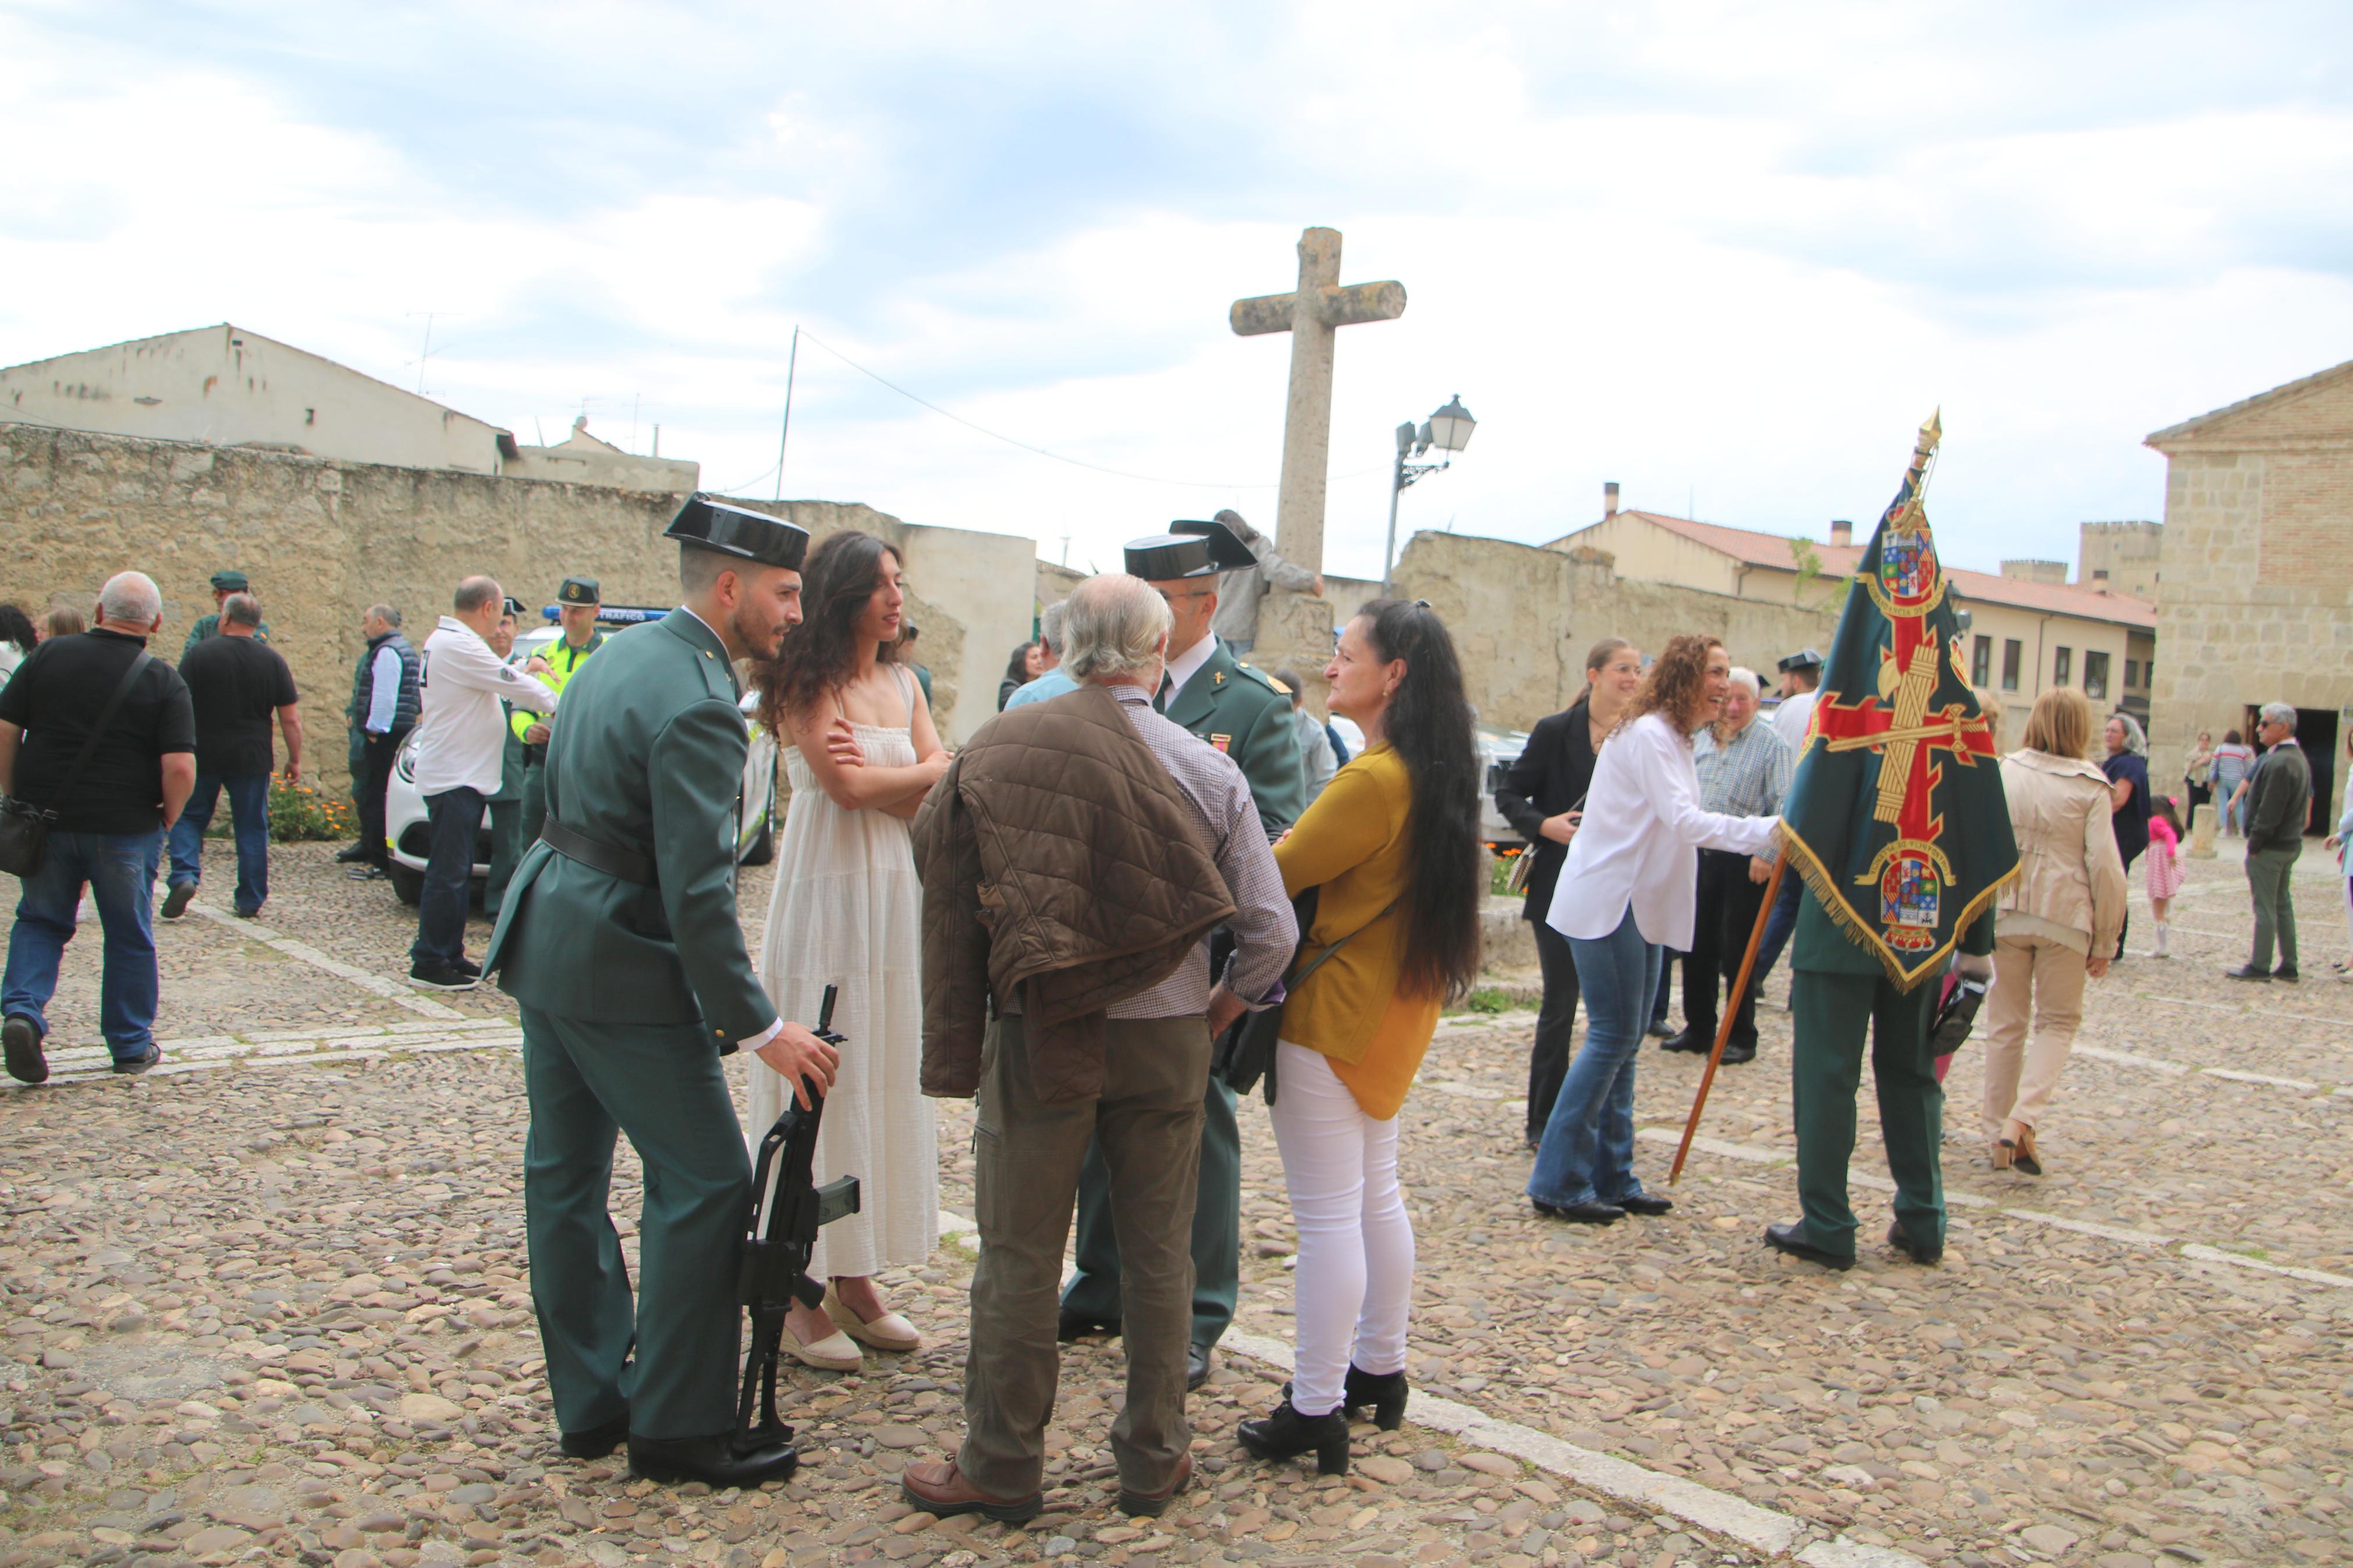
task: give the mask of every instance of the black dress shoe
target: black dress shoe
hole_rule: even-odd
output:
[[[1541,1200],[1530,1199],[1538,1215],[1593,1225],[1609,1225],[1625,1216],[1626,1210],[1619,1205],[1592,1201],[1568,1205],[1553,1205]]]
[[[2224,970],[2225,977],[2242,981],[2269,983],[2274,977],[2272,972],[2249,964]]]
[[[1347,1474],[1350,1456],[1347,1417],[1341,1407],[1316,1417],[1303,1417],[1293,1408],[1287,1397],[1263,1420],[1240,1422],[1236,1434],[1242,1447],[1260,1458],[1282,1460],[1313,1450],[1318,1455],[1319,1473],[1327,1476]]]
[[[1662,1215],[1672,1211],[1673,1205],[1671,1199],[1648,1194],[1634,1194],[1613,1200],[1617,1206],[1630,1214],[1650,1216]]]
[[[2300,973],[2295,965],[2283,964],[2272,973],[2274,980],[2294,984],[2300,982]]]
[[[622,1446],[628,1439],[628,1417],[627,1413],[612,1421],[591,1428],[562,1433],[559,1439],[559,1450],[567,1458],[585,1459],[603,1458]]]
[[[364,845],[354,844],[338,852],[334,858],[335,862],[341,864],[354,864],[372,863],[374,858],[372,852]]]
[[[1915,1263],[1926,1266],[1937,1265],[1941,1260],[1943,1246],[1927,1247],[1917,1244],[1905,1230],[1899,1220],[1892,1225],[1887,1238],[1890,1246]]]
[[[1663,1017],[1651,1021],[1646,1027],[1645,1033],[1652,1037],[1666,1038],[1672,1037],[1675,1032]]]
[[[1757,1043],[1753,1039],[1744,1041],[1736,1037],[1728,1043],[1720,1059],[1721,1064],[1729,1065],[1748,1063],[1755,1059],[1757,1052]]]
[[[1764,1238],[1769,1247],[1836,1270],[1845,1270],[1852,1268],[1854,1258],[1831,1252],[1815,1244],[1808,1235],[1802,1222],[1785,1225],[1767,1225]]]
[[[1115,1318],[1106,1320],[1091,1317],[1064,1308],[1058,1310],[1057,1340],[1061,1342],[1070,1342],[1092,1335],[1116,1338],[1121,1332],[1121,1321]]]
[[[1713,1049],[1712,1031],[1707,1035],[1689,1027],[1683,1030],[1662,1040],[1659,1048],[1665,1051],[1706,1055]]]
[[[1188,1344],[1187,1358],[1187,1388],[1188,1392],[1198,1390],[1207,1382],[1211,1366],[1210,1347],[1198,1343]]]
[[[0,1026],[0,1042],[5,1042],[5,1070],[14,1078],[27,1084],[44,1083],[50,1073],[42,1047],[43,1033],[28,1016],[9,1016]]]
[[[628,1467],[632,1474],[666,1485],[701,1480],[719,1491],[731,1487],[750,1489],[765,1482],[787,1480],[798,1467],[799,1454],[791,1447],[780,1444],[738,1454],[733,1447],[732,1434],[723,1433],[706,1436],[675,1439],[651,1439],[632,1434],[628,1436]]]

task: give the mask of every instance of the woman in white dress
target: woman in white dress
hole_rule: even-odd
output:
[[[824,1108],[812,1174],[819,1184],[851,1174],[861,1182],[861,1211],[821,1229],[809,1272],[829,1283],[822,1309],[793,1308],[785,1348],[809,1366],[849,1372],[862,1363],[858,1342],[887,1351],[912,1351],[922,1343],[915,1327],[879,1298],[871,1278],[882,1268],[926,1262],[936,1240],[937,1176],[934,1106],[921,1093],[920,887],[910,845],[910,820],[948,763],[917,681],[895,656],[904,599],[902,560],[892,547],[864,532],[842,531],[816,546],[803,567],[805,620],[787,632],[776,659],[754,668],[763,721],[778,739],[791,793],[760,961],[764,984],[783,1017],[814,1027],[827,985],[839,988],[832,1026],[845,1037],[840,1072]],[[774,1073],[752,1073],[750,1134],[754,1145],[784,1108],[784,1081]]]

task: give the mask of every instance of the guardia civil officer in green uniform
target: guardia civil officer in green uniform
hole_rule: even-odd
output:
[[[666,531],[680,542],[685,604],[663,619],[617,636],[571,682],[544,765],[547,818],[515,874],[484,963],[520,1004],[530,1113],[525,1191],[533,1290],[564,1452],[595,1458],[627,1441],[631,1469],[658,1481],[747,1487],[790,1474],[797,1458],[786,1446],[737,1453],[733,1443],[740,1316],[735,1286],[752,1173],[720,1058],[743,1047],[799,1086],[831,1087],[836,1053],[800,1026],[782,1021],[757,979],[738,918],[733,854],[747,741],[733,661],[776,657],[785,629],[797,622],[806,532],[787,522],[694,496]],[[617,1132],[628,1135],[646,1170],[637,1301],[607,1207]]]
[[[181,656],[182,659],[202,641],[217,634],[221,618],[220,609],[232,594],[250,592],[247,574],[234,569],[226,569],[213,574],[209,581],[216,605],[216,612],[201,617],[193,625],[185,643]],[[270,638],[269,627],[265,620],[255,631],[256,639],[267,643]]]
[[[1858,565],[1778,831],[1787,860],[1806,881],[1791,948],[1792,1089],[1801,1221],[1767,1227],[1769,1247],[1842,1270],[1855,1261],[1857,1221],[1849,1203],[1848,1168],[1857,1133],[1856,1099],[1868,1043],[1886,1154],[1897,1189],[1888,1245],[1919,1264],[1940,1259],[1947,1220],[1940,1166],[1942,1092],[1930,1035],[1947,967],[1978,988],[1991,979],[1995,894],[2017,872],[2018,858],[1989,723],[1954,653],[1959,630],[1924,510],[1921,489],[1941,429],[1934,417],[1923,429],[1909,469]]]
[[[1246,545],[1217,522],[1187,521],[1174,525],[1177,532],[1134,541],[1125,548],[1125,571],[1150,582],[1169,603],[1174,617],[1163,686],[1155,705],[1172,721],[1230,757],[1243,771],[1270,843],[1305,810],[1305,782],[1287,687],[1234,656],[1211,631],[1219,572],[1256,564]],[[1191,1249],[1195,1276],[1188,1386],[1197,1388],[1208,1376],[1210,1352],[1232,1320],[1239,1295],[1240,1161],[1234,1092],[1213,1076],[1208,1084]],[[1116,1332],[1121,1317],[1118,1249],[1109,1214],[1109,1174],[1098,1150],[1091,1149],[1081,1173],[1077,1215],[1076,1273],[1062,1297],[1058,1331],[1066,1342],[1093,1331]],[[1223,967],[1222,931],[1212,945],[1213,973]]]
[[[596,627],[601,603],[600,584],[592,577],[570,576],[564,580],[558,593],[558,618],[563,635],[536,656],[546,666],[533,672],[560,696],[572,678],[607,639]],[[521,712],[509,719],[511,731],[523,744],[523,771],[520,784],[522,842],[535,842],[546,815],[543,766],[554,717]]]

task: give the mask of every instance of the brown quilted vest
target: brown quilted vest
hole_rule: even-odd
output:
[[[978,1086],[982,1036],[992,1007],[1018,1000],[1033,1083],[1048,1102],[1098,1098],[1103,1089],[1105,1009],[1166,979],[1209,931],[1235,912],[1223,879],[1178,787],[1105,689],[1085,686],[1072,694],[1003,712],[981,727],[928,796],[913,823],[913,849],[923,882],[923,1089],[934,1097],[971,1098]]]

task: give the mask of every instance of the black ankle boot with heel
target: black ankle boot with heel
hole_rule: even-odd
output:
[[[1266,1419],[1240,1423],[1236,1431],[1240,1444],[1258,1458],[1283,1460],[1312,1450],[1316,1453],[1321,1476],[1345,1475],[1349,1470],[1350,1450],[1348,1422],[1345,1405],[1317,1417],[1302,1416],[1293,1406],[1287,1394]]]
[[[1408,1377],[1403,1370],[1385,1374],[1366,1373],[1351,1363],[1346,1374],[1341,1412],[1352,1419],[1357,1410],[1370,1407],[1380,1430],[1396,1432],[1402,1425],[1409,1397]]]

